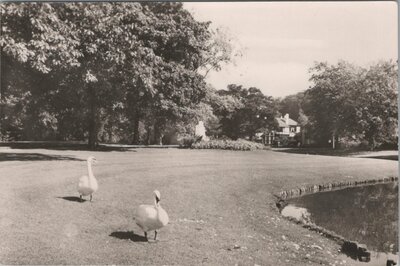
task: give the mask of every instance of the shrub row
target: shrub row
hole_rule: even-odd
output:
[[[237,140],[219,140],[201,141],[193,143],[191,146],[192,149],[213,149],[234,150],[240,150],[244,151],[253,150],[258,150],[265,149],[265,146],[262,144],[245,140],[243,139],[239,139]]]

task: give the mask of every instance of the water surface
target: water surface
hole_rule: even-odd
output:
[[[374,257],[382,259],[387,258],[382,254],[396,254],[398,250],[398,182],[389,183],[356,187],[347,188],[339,190],[312,194],[288,200],[289,205],[282,210],[282,215],[294,217],[296,219],[314,223],[327,229],[333,231],[349,240],[356,241],[362,244],[366,244],[371,253],[371,261]]]

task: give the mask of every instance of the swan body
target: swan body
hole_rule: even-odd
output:
[[[97,180],[93,177],[91,178],[85,175],[83,176],[81,176],[78,186],[78,192],[83,196],[87,196],[92,194],[97,191],[98,187],[98,185]]]
[[[84,196],[89,196],[90,194],[90,201],[92,201],[92,194],[98,190],[98,184],[96,179],[93,174],[92,167],[92,163],[97,163],[96,159],[92,156],[90,156],[87,160],[88,174],[80,177],[78,185],[78,192],[80,195],[81,200],[83,195]]]
[[[156,240],[157,234],[157,230],[167,225],[169,221],[168,213],[159,205],[160,199],[160,195],[159,191],[155,190],[154,193],[155,197],[155,201],[154,205],[140,205],[137,209],[135,215],[135,219],[136,223],[144,232],[146,239],[147,237],[147,232],[155,230],[155,235],[154,240]]]

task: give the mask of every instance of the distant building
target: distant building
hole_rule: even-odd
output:
[[[289,114],[287,114],[283,117],[275,118],[278,124],[279,129],[274,131],[261,133],[256,133],[255,140],[261,142],[262,142],[266,145],[275,145],[279,146],[296,145],[296,146],[301,143],[295,139],[296,134],[301,133],[301,128],[299,123],[289,117]]]
[[[277,123],[278,121],[279,130],[275,132],[275,134],[281,136],[294,137],[296,134],[301,132],[301,128],[299,124],[295,121],[289,117],[289,114],[287,114],[283,117],[276,118]]]

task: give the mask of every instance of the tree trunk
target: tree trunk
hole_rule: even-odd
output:
[[[305,139],[306,135],[305,128],[301,128],[301,145],[304,146],[305,144]]]
[[[157,123],[155,123],[153,129],[154,127],[153,131],[154,129],[153,134],[153,139],[152,143],[156,144],[157,142],[158,144],[159,138],[158,140],[159,134],[159,130],[157,126]]]
[[[135,145],[139,144],[140,137],[139,134],[140,109],[140,90],[143,85],[143,84],[140,78],[139,80],[135,87],[131,87],[130,90],[128,97],[130,108],[132,115],[130,116],[130,120],[132,124],[133,128],[132,127],[133,133],[132,140],[131,144],[135,144]]]
[[[4,126],[4,122],[5,118],[4,109],[5,95],[3,89],[3,83],[0,89],[0,141],[5,141],[6,139]]]
[[[113,129],[114,128],[110,127],[108,129],[108,142],[113,143],[114,142],[113,139]]]
[[[333,133],[332,138],[332,148],[335,149],[335,136]]]
[[[89,127],[88,129],[89,133],[89,137],[88,142],[89,149],[95,149],[98,143],[97,134],[98,136],[97,127],[97,109],[95,95],[94,89],[93,89],[91,84],[89,84],[89,112],[88,123]]]
[[[151,134],[151,127],[148,125],[146,125],[146,138],[145,142],[147,146],[148,145],[150,144]]]
[[[1,79],[0,90],[0,141],[5,141],[6,139],[6,134],[4,126],[5,114],[4,103],[5,105],[5,96],[6,84],[6,80],[7,79],[3,78]],[[8,65],[7,57],[4,56],[0,61],[1,63],[0,70],[4,77],[8,74],[9,69],[6,68],[6,65]],[[3,56],[3,49],[1,49],[1,53]]]
[[[153,143],[160,145],[162,145],[162,140],[163,136],[161,123],[158,121],[156,121],[154,125],[154,138]]]
[[[372,137],[371,140],[371,148],[370,148],[372,152],[374,150],[376,146],[376,142],[375,137]]]
[[[135,145],[139,144],[139,112],[138,107],[135,107],[134,115],[133,130],[133,137],[132,144],[136,144]]]

